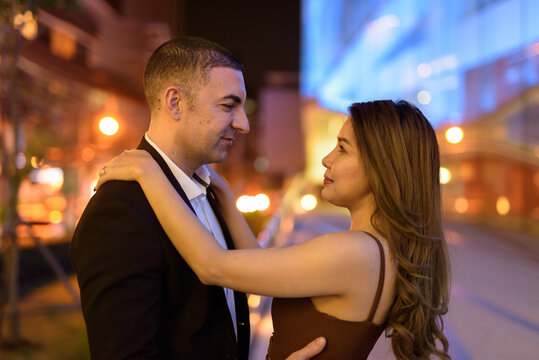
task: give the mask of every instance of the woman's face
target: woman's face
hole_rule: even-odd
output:
[[[367,196],[371,193],[363,162],[358,149],[352,124],[349,118],[344,124],[339,133],[337,145],[322,161],[323,166],[327,168],[324,177],[324,188],[322,191],[322,195],[325,200],[337,206],[345,207],[351,210],[353,210],[366,204]]]

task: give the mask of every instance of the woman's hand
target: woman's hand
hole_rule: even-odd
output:
[[[160,170],[158,164],[153,159],[149,153],[144,150],[127,150],[115,157],[106,164],[101,170],[99,175],[99,179],[96,185],[95,191],[104,183],[111,180],[137,181],[140,183],[144,176],[148,176],[154,172]]]
[[[207,165],[206,166],[206,167],[210,173],[210,183],[212,188],[215,189],[218,193],[223,194],[230,192],[231,195],[231,192],[228,185],[224,180],[211,166]]]

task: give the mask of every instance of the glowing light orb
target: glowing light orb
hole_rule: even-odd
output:
[[[113,118],[109,117],[104,117],[106,118],[101,119],[99,124],[99,128],[102,133],[108,136],[112,136],[112,135],[116,134],[119,129],[119,125],[117,121]]]
[[[503,216],[504,215],[508,214],[510,210],[510,203],[506,196],[501,196],[497,199],[496,206],[497,213]]]
[[[469,204],[467,199],[460,197],[462,198],[457,198],[455,202],[455,208],[456,212],[462,214],[467,212],[469,208]]]
[[[463,137],[463,131],[459,126],[455,126],[448,129],[445,134],[447,141],[453,144],[456,144],[462,141]]]
[[[317,200],[315,196],[311,194],[307,194],[302,197],[300,202],[303,209],[307,211],[310,211],[314,209],[317,205]]]
[[[450,182],[451,178],[451,174],[450,170],[444,167],[440,167],[440,183],[442,184],[446,184]]]
[[[431,101],[432,98],[430,92],[426,90],[421,90],[417,95],[417,101],[423,105],[428,105]]]

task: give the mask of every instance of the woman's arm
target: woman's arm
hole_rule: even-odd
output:
[[[238,210],[236,206],[236,200],[230,189],[224,180],[209,165],[208,170],[210,171],[211,187],[215,194],[224,217],[232,236],[235,245],[237,249],[259,248],[259,245],[244,217]]]
[[[164,229],[174,245],[203,283],[228,287],[245,292],[277,297],[298,297],[345,294],[350,292],[350,283],[364,275],[360,266],[362,252],[356,237],[352,237],[349,232],[325,235],[295,246],[284,248],[234,250],[229,251],[222,249],[177,194],[155,162],[147,155],[135,151],[122,154],[107,165],[105,174],[100,178],[98,185],[109,180],[134,180],[138,181]]]

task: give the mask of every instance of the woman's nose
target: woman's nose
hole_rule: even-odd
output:
[[[327,155],[322,159],[322,165],[327,168],[330,168],[331,164],[330,161],[330,157],[331,153]]]

